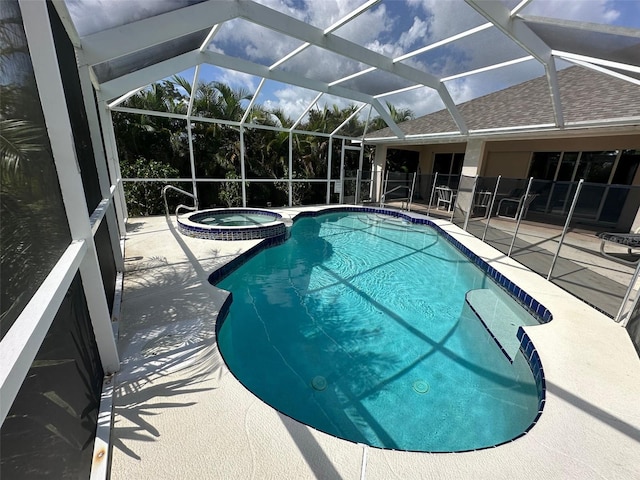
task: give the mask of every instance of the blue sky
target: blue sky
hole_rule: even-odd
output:
[[[349,23],[332,33],[393,58],[485,23],[485,19],[462,0],[383,0]],[[403,62],[441,78],[483,67],[496,62],[516,59],[528,55],[493,28],[409,59]],[[224,24],[209,47],[213,51],[237,57],[268,66],[297,47],[302,43],[239,18]],[[640,29],[640,0],[532,0],[520,14],[605,24]],[[177,4],[188,4],[199,0],[65,0],[81,35],[109,26],[115,26],[155,13],[175,9]],[[514,66],[446,82],[447,89],[457,103],[542,75],[544,71],[537,61],[529,61]],[[364,3],[366,0],[257,0],[262,4],[324,29]],[[284,70],[326,82],[360,71],[364,67],[351,60],[312,46],[279,67]],[[267,81],[258,101],[268,107],[282,109],[295,119],[316,96],[316,92]],[[417,116],[444,108],[441,101],[432,89],[422,88],[386,98],[399,108],[411,108]],[[342,85],[374,94],[383,89],[391,90],[405,86],[404,82],[377,72],[351,81]],[[202,70],[201,80],[218,80],[254,92],[260,79],[239,73],[208,66]],[[345,107],[349,102],[334,98],[324,99],[319,103],[336,103]],[[519,4],[519,0],[502,0],[510,9]],[[192,69],[181,74],[190,79],[194,76]]]
[[[395,57],[485,23],[485,19],[461,0],[385,0],[334,33],[373,50]],[[522,50],[503,38],[502,34],[492,29],[406,61],[408,64],[442,77],[482,67],[498,61],[505,61],[528,55]],[[607,1],[603,0],[534,0],[521,11],[521,14],[614,25],[640,29],[640,0]],[[293,40],[282,41],[282,36],[240,20],[228,25],[222,29],[212,44],[211,49],[267,65],[294,49],[300,42]],[[534,60],[492,72],[447,82],[447,87],[457,103],[545,74],[542,66]],[[325,28],[365,1],[348,0],[262,0],[261,3],[306,21],[321,28]],[[327,75],[338,78],[361,69],[356,63],[344,58],[316,51],[306,51],[283,65],[283,69],[327,81]],[[260,103],[281,108],[295,118],[315,96],[314,92],[267,82],[259,98]],[[431,89],[425,88],[387,98],[399,108],[411,108],[418,116],[444,108],[439,98]],[[231,72],[219,72],[218,79],[253,91],[260,80]],[[371,88],[366,76],[343,85],[363,89]],[[520,1],[505,1],[510,8]],[[395,85],[391,81],[388,88],[393,89]],[[405,86],[399,83],[395,88]]]

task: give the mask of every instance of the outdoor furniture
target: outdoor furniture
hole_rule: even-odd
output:
[[[474,201],[472,207],[472,214],[477,210],[484,210],[483,217],[488,217],[489,209],[491,205],[492,196],[493,196],[492,192],[488,191],[480,191],[475,193],[474,197]]]
[[[447,207],[447,211],[451,211],[455,203],[456,193],[452,189],[447,186],[438,186],[434,189],[436,190],[437,200],[436,208],[440,208],[442,205]]]
[[[633,253],[632,249],[640,249],[640,233],[618,233],[602,232],[597,234],[597,237],[601,239],[600,252],[602,256],[627,265],[636,266],[640,258],[640,252]],[[605,244],[613,244],[628,248],[627,249],[627,258],[622,257],[623,253],[605,252]]]
[[[524,218],[531,203],[538,195],[536,194],[530,194],[528,195],[523,195],[517,198],[503,198],[498,204],[496,214],[498,217],[516,219],[522,209],[522,218]],[[512,210],[513,205],[515,207],[513,215],[507,214],[508,210]],[[505,208],[502,214],[501,213],[504,204]]]

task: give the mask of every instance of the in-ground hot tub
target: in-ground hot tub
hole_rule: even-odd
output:
[[[285,236],[286,228],[282,216],[278,213],[266,210],[242,208],[225,208],[217,209],[200,210],[178,218],[178,229],[182,234],[197,238],[219,240],[249,240]]]

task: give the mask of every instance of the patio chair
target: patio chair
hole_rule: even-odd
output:
[[[489,209],[491,205],[491,201],[493,194],[489,191],[480,191],[475,193],[474,200],[472,207],[472,214],[479,210],[484,210],[483,215],[484,218],[488,217]]]
[[[517,198],[503,198],[498,204],[496,214],[498,217],[516,219],[522,209],[522,218],[524,218],[532,201],[539,195],[537,194],[530,194],[528,195],[523,195]],[[508,215],[507,212],[514,204],[515,207],[513,215]],[[505,204],[505,211],[501,215],[500,211]]]
[[[455,203],[456,192],[446,186],[437,186],[435,190],[436,190],[437,200],[436,208],[440,208],[442,204],[447,207],[447,211],[451,211]]]
[[[640,252],[633,252],[634,249],[640,249],[640,233],[620,233],[601,232],[596,235],[601,239],[600,251],[601,255],[612,260],[631,266],[636,266],[640,258]],[[605,244],[613,244],[627,248],[627,254],[605,251]]]

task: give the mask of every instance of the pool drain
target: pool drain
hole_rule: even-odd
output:
[[[413,382],[413,387],[414,391],[420,394],[424,394],[428,392],[430,388],[429,384],[425,381],[421,380],[417,380]]]
[[[318,391],[322,391],[325,390],[327,386],[327,382],[325,377],[320,375],[313,378],[311,384],[314,389]]]

